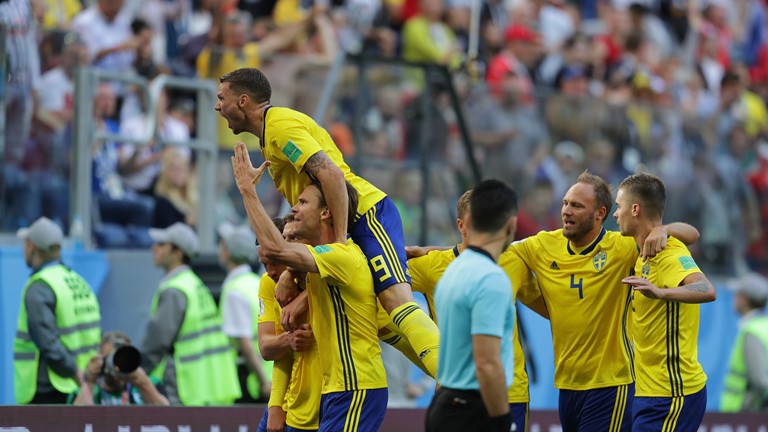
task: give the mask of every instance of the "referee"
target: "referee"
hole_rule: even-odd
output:
[[[470,220],[467,249],[449,265],[436,287],[435,302],[438,316],[441,317],[440,349],[438,367],[438,380],[441,384],[427,410],[426,432],[477,431],[510,432],[512,419],[507,400],[507,390],[513,379],[513,353],[512,344],[515,313],[510,280],[497,263],[499,256],[512,240],[516,226],[517,198],[515,192],[502,182],[495,180],[486,180],[475,186],[470,201]]]

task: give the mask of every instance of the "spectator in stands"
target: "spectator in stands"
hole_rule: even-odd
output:
[[[84,374],[85,383],[69,397],[71,403],[75,405],[96,405],[109,406],[132,405],[170,405],[169,400],[156,388],[160,383],[158,379],[148,376],[141,366],[129,373],[120,373],[120,371],[111,370],[106,365],[105,361],[111,358],[114,363],[114,353],[119,347],[132,346],[130,338],[121,332],[108,332],[103,335],[98,354],[91,358]]]
[[[231,348],[226,337],[221,331],[221,320],[211,292],[190,267],[191,260],[199,253],[199,241],[197,235],[188,225],[177,223],[165,229],[152,229],[150,235],[154,241],[152,248],[154,264],[164,270],[165,274],[153,299],[144,339],[141,345],[142,366],[152,376],[161,377],[168,400],[174,405],[231,405],[241,394]]]
[[[87,281],[61,262],[61,249],[64,239],[62,229],[49,219],[42,217],[27,228],[19,230],[18,235],[24,242],[24,260],[33,272],[24,289],[14,345],[14,379],[15,399],[18,404],[65,404],[69,395],[84,383],[84,371],[91,357],[96,354],[101,337],[100,333],[101,315],[98,301]]]
[[[0,202],[3,207],[9,210],[3,212],[2,221],[6,228],[15,229],[30,223],[32,219],[25,219],[33,215],[23,214],[23,202],[25,190],[33,183],[20,168],[27,147],[31,124],[33,105],[33,100],[30,96],[40,77],[40,61],[34,26],[34,19],[30,0],[9,0],[0,3],[0,24],[7,27],[8,35],[5,41],[7,57],[6,74],[2,79],[7,81],[4,85],[5,122],[4,149],[2,172],[0,179],[0,190],[6,189],[10,203]]]
[[[197,179],[194,172],[189,152],[185,149],[173,148],[168,148],[163,153],[161,170],[154,188],[156,201],[152,221],[152,227],[165,228],[177,222],[183,222],[189,225],[195,225],[197,221],[198,199]]]
[[[236,403],[265,403],[269,400],[272,378],[272,362],[264,360],[259,350],[258,337],[258,322],[260,307],[259,295],[260,277],[252,271],[250,263],[256,262],[258,255],[255,236],[248,226],[236,226],[229,224],[221,224],[217,230],[221,238],[219,249],[219,263],[228,273],[223,283],[220,301],[220,312],[222,319],[222,329],[239,355],[237,366],[242,396]]]
[[[116,73],[131,71],[136,57],[135,52],[143,41],[142,37],[133,35],[131,28],[131,20],[130,13],[124,6],[124,0],[97,0],[93,5],[79,13],[72,21],[72,29],[78,32],[88,48],[90,62],[93,67]]]
[[[147,231],[151,223],[152,207],[153,203],[150,197],[141,196],[136,192],[126,187],[118,171],[119,148],[115,142],[101,139],[94,142],[93,149],[92,189],[98,209],[94,223],[94,233],[99,247],[114,248],[148,247],[151,243]],[[107,84],[100,84],[94,100],[94,122],[99,130],[112,133],[116,131],[115,121],[109,119],[115,113],[116,97],[113,87]]]
[[[419,0],[419,13],[405,22],[402,31],[402,59],[409,61],[431,63],[453,67],[457,67],[461,61],[462,57],[459,45],[456,42],[456,37],[452,29],[442,21],[446,11],[443,0]],[[410,74],[409,82],[416,89],[421,91],[424,87],[424,80],[421,76],[422,72],[418,70]]]
[[[720,401],[720,410],[724,412],[754,411],[759,412],[768,412],[768,318],[765,314],[766,299],[768,301],[768,280],[761,275],[754,273],[747,273],[737,280],[735,287],[734,308],[740,317],[739,328],[731,355],[729,371],[725,379],[724,391]]]
[[[156,135],[149,130],[150,120],[146,104],[142,107],[144,112],[125,118],[120,122],[120,134],[131,138],[140,139],[150,136],[149,140],[142,144],[124,143],[119,147],[119,170],[126,187],[143,195],[153,195],[152,189],[161,171],[161,160],[163,156],[163,146],[156,142],[156,137],[167,140],[182,143],[190,140],[190,130],[188,124],[169,113],[168,106],[168,96],[166,91],[161,91],[158,99],[154,102]],[[186,153],[189,158],[189,149],[182,147],[175,147],[181,153]]]

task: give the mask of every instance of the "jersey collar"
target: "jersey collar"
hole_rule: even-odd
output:
[[[596,239],[587,247],[578,254],[580,255],[587,255],[593,251],[604,236],[607,230],[603,227],[600,232]],[[570,245],[570,239],[567,243],[567,250],[570,255],[576,255],[576,252],[574,252]]]
[[[262,114],[263,118],[262,135],[260,142],[260,147],[263,148],[265,147],[266,135],[266,118],[268,110],[272,108],[272,106],[268,105],[264,110]]]
[[[458,257],[460,253],[459,249],[459,245],[455,245],[452,250],[453,251],[454,257]]]

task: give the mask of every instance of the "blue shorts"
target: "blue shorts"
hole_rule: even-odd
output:
[[[265,410],[257,429],[257,432],[267,432],[268,412],[268,408]],[[287,432],[316,432],[316,429],[311,430],[299,429],[291,427],[286,424],[284,431]]]
[[[411,279],[408,271],[402,223],[398,209],[394,203],[389,197],[385,197],[364,214],[359,216],[352,226],[351,237],[355,243],[359,246],[367,258],[374,279],[374,290],[377,295],[390,286],[401,283],[410,283]]]
[[[635,397],[633,408],[633,432],[654,431],[683,432],[696,432],[701,424],[706,409],[707,399],[706,385],[701,391],[687,396],[671,397]]]
[[[386,411],[388,395],[387,387],[379,389],[372,389],[330,393],[322,395],[321,399],[319,432],[377,432],[382,424]]]
[[[510,432],[528,432],[529,403],[509,403],[510,412],[512,413],[513,424]]]
[[[632,425],[632,410],[635,384],[625,385],[600,389],[577,391],[569,390],[560,390],[559,397],[559,415],[563,432],[592,432],[596,431],[617,432],[630,432]]]

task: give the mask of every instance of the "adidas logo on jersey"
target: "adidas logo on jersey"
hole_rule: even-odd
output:
[[[553,261],[550,266],[550,269],[556,270],[560,270],[559,266],[558,265],[555,261]]]

